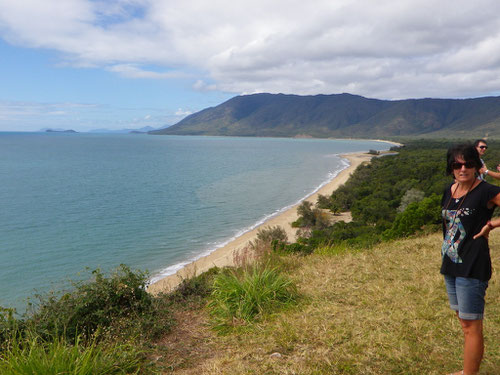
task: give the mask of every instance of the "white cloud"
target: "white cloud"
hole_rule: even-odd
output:
[[[180,108],[175,112],[175,116],[182,117],[188,116],[188,115],[192,114],[192,112],[187,110],[183,110]]]
[[[61,63],[82,66],[100,67],[131,78],[165,79],[176,78],[192,78],[194,89],[200,91],[219,90],[237,93],[262,91],[307,94],[346,92],[380,98],[480,96],[499,91],[500,61],[500,2],[493,0],[478,0],[473,2],[462,0],[402,0],[398,1],[320,0],[309,2],[295,0],[253,1],[220,0],[215,2],[200,0],[123,0],[109,1],[71,0],[0,0],[0,36],[11,43],[22,46],[55,49],[61,53]],[[192,72],[204,72],[195,77]],[[152,70],[149,65],[161,68]]]
[[[197,91],[213,91],[217,90],[217,85],[215,84],[208,84],[204,81],[199,79],[192,85],[193,89],[194,89]]]
[[[111,66],[107,69],[129,78],[140,78],[157,79],[161,79],[180,78],[189,76],[186,73],[178,71],[161,72],[157,72],[149,70],[143,69],[133,64],[119,64]]]

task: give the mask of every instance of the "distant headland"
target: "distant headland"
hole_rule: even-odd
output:
[[[78,132],[72,129],[65,130],[53,129],[46,129],[43,131],[48,132],[54,132],[71,133],[76,133]]]
[[[273,137],[289,137],[393,139],[397,137],[442,138],[500,138],[500,97],[489,97],[465,99],[436,99],[430,98],[398,100],[384,100],[367,98],[357,95],[346,94],[306,96],[262,93],[257,94],[237,96],[215,107],[207,108],[188,116],[176,124],[166,128],[148,132],[152,134],[185,135],[246,136]]]

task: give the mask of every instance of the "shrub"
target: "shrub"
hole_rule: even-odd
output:
[[[184,304],[187,302],[200,302],[211,294],[213,289],[213,282],[215,278],[221,271],[221,269],[217,267],[213,267],[197,276],[188,279],[184,279],[181,283],[167,298],[171,301]]]
[[[329,209],[331,203],[331,199],[325,195],[319,194],[317,200],[317,204],[316,202],[317,207],[324,209]]]
[[[425,193],[422,191],[418,189],[412,188],[408,190],[407,190],[401,200],[401,202],[397,210],[399,212],[404,212],[407,207],[410,203],[418,202],[424,199]]]
[[[273,242],[272,247],[273,245],[273,251],[279,254],[296,254],[307,255],[313,252],[314,248],[306,244],[299,241],[299,242],[288,244],[277,242]]]
[[[333,196],[328,197],[320,194],[319,193],[316,205],[317,208],[329,210],[333,215],[338,215],[342,210],[342,208],[338,200],[333,198]]]
[[[288,237],[285,230],[279,226],[270,226],[258,230],[257,235],[257,240],[267,243],[271,243],[276,240],[280,242],[286,243],[288,241]]]
[[[334,191],[330,197],[331,202],[329,206],[333,206],[337,212],[349,210],[352,203],[352,198],[350,194],[349,195],[349,190],[346,190],[345,185],[341,185],[338,190]]]
[[[30,313],[26,322],[31,329],[43,338],[64,336],[72,342],[80,335],[90,337],[99,329],[104,331],[113,326],[117,326],[121,332],[131,327],[136,328],[139,332],[147,331],[154,336],[170,328],[171,321],[161,299],[156,299],[146,291],[147,274],[140,272],[133,272],[123,264],[119,269],[106,278],[99,269],[92,272],[94,280],[85,282],[73,282],[74,289],[60,296],[54,292],[44,296],[38,296],[40,302],[37,309]]]
[[[327,228],[330,224],[330,218],[328,214],[319,208],[312,208],[313,204],[307,201],[305,201],[297,208],[297,212],[299,217],[296,221],[292,223],[292,227],[322,229]],[[332,203],[329,208],[336,206]],[[331,209],[337,212],[339,211],[334,208]]]
[[[273,255],[272,250],[276,243],[285,244],[288,242],[288,237],[286,231],[280,226],[269,226],[258,230],[256,239],[250,242],[244,247],[233,254],[233,264],[239,267],[244,267],[256,262],[268,262]]]
[[[310,202],[308,201],[304,201],[298,206],[297,211],[297,213],[299,217],[299,219],[293,223],[294,228],[295,227],[310,227],[314,226],[315,222],[315,218],[312,206],[314,205]]]
[[[214,281],[214,289],[208,306],[213,317],[216,329],[224,329],[231,325],[234,321],[247,322],[253,321],[264,314],[294,303],[298,297],[295,284],[276,269],[266,265],[256,265],[252,267],[219,274]]]
[[[314,212],[315,221],[314,225],[314,229],[323,229],[327,228],[331,225],[331,221],[330,216],[327,212],[325,212],[320,209],[316,209],[312,212]]]

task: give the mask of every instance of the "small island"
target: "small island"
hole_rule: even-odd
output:
[[[47,129],[46,128],[45,132],[54,132],[71,133],[76,133],[78,132],[72,129],[64,130]]]

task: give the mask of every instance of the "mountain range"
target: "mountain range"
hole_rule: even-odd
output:
[[[179,122],[167,128],[151,131],[150,134],[195,135],[251,136],[295,137],[384,138],[413,136],[424,137],[465,138],[500,138],[500,97],[487,97],[467,99],[420,99],[388,100],[372,99],[350,94],[341,94],[306,96],[262,93],[258,94],[237,96],[215,107],[210,107],[188,116]]]

